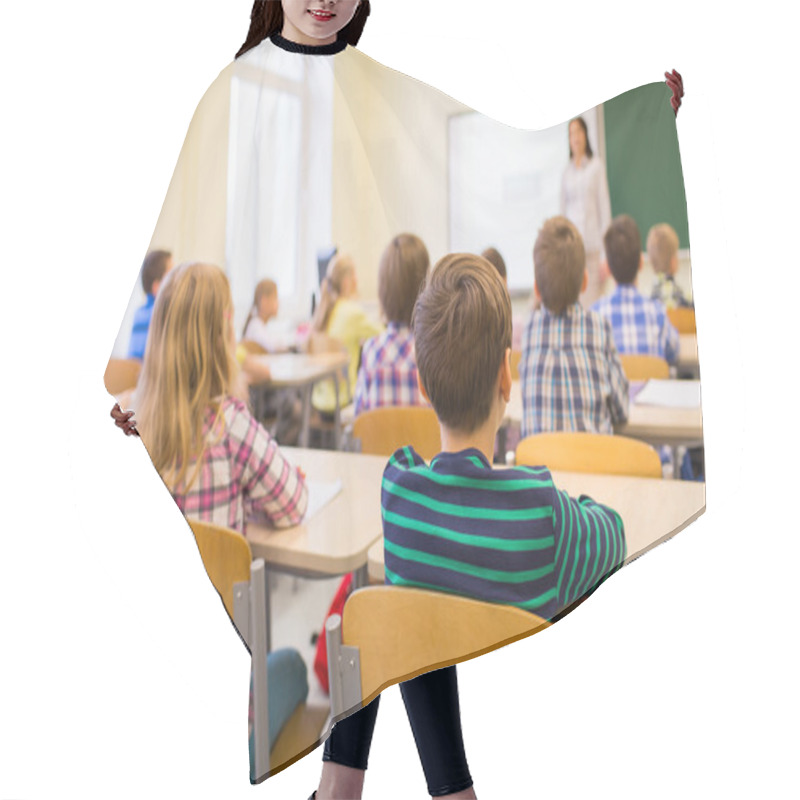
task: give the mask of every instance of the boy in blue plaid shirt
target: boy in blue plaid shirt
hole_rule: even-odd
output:
[[[614,425],[624,423],[628,414],[628,383],[618,357],[609,323],[596,313],[583,309],[577,300],[587,284],[584,244],[577,229],[566,217],[555,217],[546,221],[539,232],[534,248],[534,291],[542,306],[532,313],[523,333],[520,365],[523,405],[521,436],[554,431],[584,431],[612,434]]]
[[[591,307],[610,322],[618,352],[625,354],[641,354],[659,356],[674,365],[677,361],[679,350],[679,333],[669,320],[663,302],[643,296],[636,288],[636,281],[643,264],[643,258],[639,228],[633,218],[627,215],[620,215],[613,220],[604,237],[604,246],[609,268],[617,284],[615,291],[609,296],[600,299]]]
[[[382,313],[387,322],[387,330],[363,343],[355,393],[355,414],[386,406],[407,406],[426,405],[419,389],[419,381],[414,349],[414,339],[410,327],[412,312],[418,295],[425,281],[429,266],[429,254],[423,241],[413,234],[405,233],[394,237],[385,249],[380,261],[378,277],[378,291]]]

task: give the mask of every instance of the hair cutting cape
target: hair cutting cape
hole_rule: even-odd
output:
[[[690,293],[688,225],[674,115],[664,83],[645,85],[590,110],[575,109],[585,120],[593,153],[591,181],[570,174],[568,121],[543,131],[516,130],[481,114],[425,84],[380,65],[350,45],[333,54],[293,51],[269,38],[224,69],[200,101],[189,128],[149,248],[171,250],[175,263],[200,261],[222,266],[230,279],[238,334],[252,305],[255,284],[266,276],[277,282],[282,316],[289,324],[309,320],[313,296],[320,291],[320,255],[333,248],[351,254],[357,266],[360,296],[377,316],[377,267],[383,247],[399,232],[414,232],[427,244],[432,264],[449,252],[479,252],[494,245],[505,259],[515,316],[527,316],[533,289],[532,246],[543,221],[561,213],[571,218],[584,236],[588,259],[602,263],[602,233],[612,217],[624,213],[637,219],[643,242],[651,225],[668,222],[680,236],[682,286]],[[703,488],[687,500],[680,480],[654,488],[645,480],[629,489],[621,512],[628,540],[627,561],[681,529],[705,509]],[[678,420],[699,414],[699,389],[670,397],[667,384],[650,385],[652,406],[630,402],[645,418]],[[655,446],[697,446],[703,431],[689,423],[681,430],[640,435]],[[113,358],[126,359],[133,318],[145,299],[138,281],[114,346]],[[697,369],[685,334],[677,372]],[[654,281],[646,260],[638,287],[647,296]],[[588,476],[586,493],[608,504],[594,476]],[[289,764],[300,752],[252,777],[258,781]],[[342,493],[315,514],[325,515],[348,494],[346,474]],[[683,449],[663,453],[681,471]],[[579,480],[564,484],[574,497],[584,493]],[[338,510],[332,524],[352,525],[347,513]],[[302,462],[310,480],[315,480],[312,456]],[[318,610],[319,628],[335,589]],[[382,517],[376,513],[373,535],[379,541]],[[320,743],[330,728],[325,727],[310,744]],[[385,685],[405,677],[387,673]],[[304,654],[313,684],[310,654]],[[231,647],[242,645],[232,635]]]

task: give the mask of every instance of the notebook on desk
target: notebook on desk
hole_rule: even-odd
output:
[[[674,408],[699,408],[701,400],[699,380],[666,380],[650,379],[635,395],[633,401],[638,405],[650,405]]]

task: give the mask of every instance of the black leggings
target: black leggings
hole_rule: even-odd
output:
[[[469,788],[473,783],[468,769],[461,730],[456,668],[455,666],[430,672],[399,685],[424,772],[430,795],[434,797],[445,795]],[[368,758],[380,700],[379,695],[371,704],[336,724],[324,745],[323,760],[366,771]]]

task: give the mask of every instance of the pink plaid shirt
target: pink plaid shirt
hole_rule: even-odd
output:
[[[222,402],[221,422],[211,431],[214,413],[209,409],[206,425],[207,445],[199,472],[188,491],[172,493],[174,500],[185,516],[245,532],[245,520],[255,512],[263,512],[271,524],[277,527],[288,527],[299,523],[306,511],[308,498],[305,482],[301,474],[285,459],[278,446],[265,429],[250,413],[243,402],[227,396]]]
[[[403,406],[426,405],[420,393],[418,374],[415,358],[413,335],[409,327],[390,321],[385,331],[364,343],[362,351],[361,364],[358,372],[355,395],[355,414],[383,406]]]

